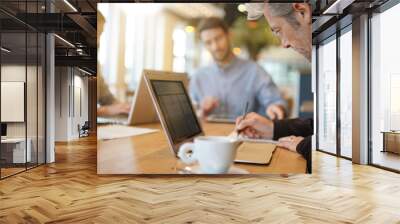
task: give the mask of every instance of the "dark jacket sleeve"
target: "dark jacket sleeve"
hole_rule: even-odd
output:
[[[274,121],[273,139],[276,140],[282,137],[293,135],[296,136],[300,136],[305,137],[309,136],[313,134],[313,120],[311,119],[302,119],[296,118],[298,119],[290,119],[278,120]]]
[[[292,119],[278,120],[274,121],[274,128],[273,139],[276,140],[282,137],[288,136],[292,135],[305,137],[297,146],[296,151],[300,154],[306,159],[307,163],[307,168],[306,172],[310,174],[312,169],[311,164],[312,164],[311,151],[312,140],[313,130],[313,119],[302,119],[296,118],[298,119]]]
[[[307,165],[306,172],[310,174],[312,170],[312,157],[311,150],[312,140],[312,136],[309,136],[305,138],[297,145],[296,150],[297,152],[303,156],[306,160]]]

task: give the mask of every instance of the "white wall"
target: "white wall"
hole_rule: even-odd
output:
[[[28,138],[30,132],[31,134],[30,128],[35,131],[36,136],[36,122],[37,118],[36,109],[37,102],[36,95],[36,81],[30,75],[34,73],[36,77],[36,67],[30,66],[27,67],[19,65],[3,65],[1,68],[1,81],[10,81],[26,82],[25,77],[27,68],[28,76],[27,99],[27,107],[30,107],[27,114],[28,128]],[[25,122],[12,122],[7,124],[7,137],[25,137]],[[1,110],[7,110],[7,108],[1,108]]]
[[[88,121],[88,78],[83,76],[79,70],[69,67],[56,67],[56,76],[55,107],[55,141],[70,141],[79,138],[78,125],[83,125],[85,121]]]
[[[25,70],[25,66],[13,65],[3,65],[1,68],[1,81],[18,81],[25,82],[25,75],[26,71]],[[25,123],[21,122],[16,122],[18,123],[7,123],[7,137],[25,137]],[[8,108],[1,108],[1,110],[5,110]]]
[[[68,141],[68,121],[69,113],[68,109],[69,105],[68,101],[69,99],[68,91],[70,80],[68,73],[68,67],[56,67],[55,70],[55,141]]]
[[[72,129],[70,134],[75,138],[79,137],[78,127],[77,129],[78,124],[83,125],[88,119],[88,79],[87,77],[83,77],[75,73],[74,78],[74,84],[73,82],[74,87],[73,96],[71,96],[74,101],[72,104],[74,106],[71,111],[72,111],[72,116],[71,125]]]

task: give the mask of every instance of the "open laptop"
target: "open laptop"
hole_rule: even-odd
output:
[[[134,95],[131,108],[128,116],[124,115],[120,115],[111,117],[98,117],[97,120],[98,124],[111,124],[128,125],[132,126],[141,124],[152,123],[158,122],[158,118],[157,113],[152,102],[150,95],[145,83],[144,79],[144,75],[149,73],[153,74],[162,75],[174,75],[183,76],[184,81],[187,83],[187,73],[179,73],[162,71],[152,70],[143,70],[143,72]]]
[[[181,145],[187,142],[191,142],[196,137],[204,134],[201,124],[198,119],[186,89],[185,80],[185,76],[175,75],[161,75],[149,72],[144,77],[160,121],[166,134],[171,151],[176,156]],[[276,142],[268,140],[250,140],[246,143],[247,139],[237,139],[245,142],[238,148],[238,152],[235,161],[256,164],[267,164],[271,161],[272,155],[276,147]]]
[[[187,86],[188,81],[186,73],[179,73],[162,71],[152,70],[143,70],[143,73],[139,82],[139,84],[135,94],[132,106],[129,115],[127,123],[129,125],[136,125],[141,124],[158,122],[158,116],[153,104],[148,90],[144,79],[145,75],[150,74],[154,74],[159,76],[172,75],[176,76],[180,76]]]
[[[128,120],[128,117],[125,115],[116,115],[118,116],[102,117],[97,117],[97,124],[104,125],[111,124],[115,124],[126,125]]]
[[[212,114],[208,116],[207,116],[206,120],[208,121],[206,122],[219,123],[230,123],[234,124],[236,122],[236,118],[232,116],[221,114]]]
[[[139,81],[137,88],[135,92],[130,111],[128,115],[121,115],[109,117],[98,117],[96,122],[103,124],[112,124],[127,125],[131,125],[156,122],[158,121],[156,113],[153,105],[147,102],[151,102],[151,99],[146,88],[145,83],[143,79],[143,75],[146,71],[144,70],[142,75]]]

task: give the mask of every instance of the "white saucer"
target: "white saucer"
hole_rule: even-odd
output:
[[[198,165],[194,165],[196,166],[186,166],[182,169],[178,171],[181,174],[209,174],[202,171]],[[223,174],[248,174],[250,173],[246,170],[233,166],[231,166],[227,173],[220,173]]]

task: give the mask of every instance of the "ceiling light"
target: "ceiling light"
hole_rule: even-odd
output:
[[[195,31],[195,28],[192,26],[186,26],[185,30],[186,32],[191,33]]]
[[[327,14],[342,14],[344,9],[348,7],[348,6],[354,2],[354,0],[337,0],[325,10],[324,11],[322,14],[326,15]]]
[[[243,12],[242,13],[246,11],[246,6],[243,4],[239,4],[237,8],[239,12]]]
[[[79,70],[84,73],[88,75],[93,75],[91,73],[78,67],[78,71]]]
[[[69,0],[64,0],[64,1],[73,11],[78,12],[78,10],[69,2],[67,1]]]
[[[62,41],[73,48],[75,48],[75,45],[74,45],[70,42],[60,36],[56,34],[53,35],[58,38],[58,39]]]
[[[6,48],[2,47],[0,48],[2,52],[3,51],[7,53],[10,53],[12,51]]]

